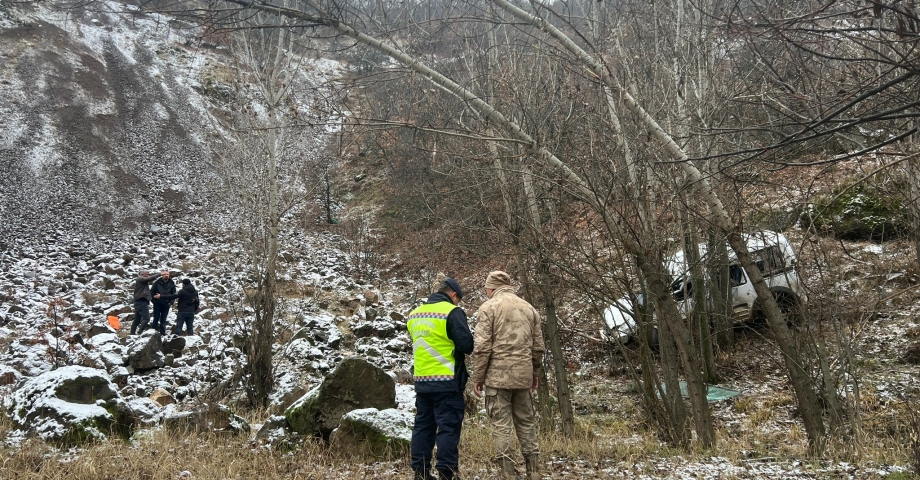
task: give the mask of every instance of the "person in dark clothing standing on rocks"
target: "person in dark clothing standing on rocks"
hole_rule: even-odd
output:
[[[130,333],[133,335],[139,331],[142,332],[147,326],[150,320],[150,313],[149,306],[152,299],[149,285],[160,276],[156,274],[150,275],[150,272],[145,270],[140,273],[139,277],[135,280],[133,297],[134,303],[135,314]]]
[[[439,480],[458,479],[459,454],[458,449],[465,406],[463,394],[468,378],[464,356],[473,352],[473,339],[464,310],[458,306],[463,294],[458,282],[452,278],[447,278],[440,283],[440,289],[431,295],[426,302],[410,313],[407,326],[413,341],[414,363],[414,380],[416,395],[416,414],[411,443],[411,466],[416,480],[432,480],[431,464],[433,447],[437,444],[437,463],[435,467]]]
[[[183,285],[176,295],[164,295],[158,294],[154,296],[154,300],[168,300],[177,299],[177,319],[174,334],[178,336],[181,332],[184,324],[186,328],[187,335],[193,335],[193,327],[194,315],[199,307],[199,303],[198,292],[192,284],[190,279],[186,278],[181,281]]]
[[[153,311],[152,328],[159,329],[161,335],[166,335],[166,320],[177,290],[174,282],[170,277],[170,272],[164,269],[160,278],[153,282],[151,286],[151,292],[154,296],[153,305]],[[174,296],[170,300],[161,299],[160,296]]]

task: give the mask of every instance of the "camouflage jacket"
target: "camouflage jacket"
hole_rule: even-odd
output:
[[[479,308],[478,317],[474,335],[473,370],[471,378],[473,382],[484,382],[486,386],[499,389],[522,389],[531,387],[535,370],[541,367],[544,348],[541,319],[535,308],[514,293],[515,286],[504,286],[495,290],[492,297]]]

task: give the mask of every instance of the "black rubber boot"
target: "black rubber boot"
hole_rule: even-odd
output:
[[[451,470],[443,471],[439,470],[437,480],[462,480],[457,472]]]

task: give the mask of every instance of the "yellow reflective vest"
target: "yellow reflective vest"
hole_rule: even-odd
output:
[[[453,380],[455,375],[454,343],[447,335],[447,316],[456,307],[452,302],[443,301],[438,303],[423,304],[411,312],[408,318],[407,327],[413,341],[414,365],[414,380],[418,382],[441,381]]]

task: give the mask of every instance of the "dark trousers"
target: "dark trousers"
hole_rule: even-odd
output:
[[[132,323],[130,332],[132,335],[139,331],[142,332],[147,326],[150,320],[149,303],[147,300],[139,300],[134,302],[135,315]]]
[[[160,303],[155,301],[153,304],[153,311],[152,328],[159,329],[161,335],[166,335],[166,321],[170,308],[170,303]]]
[[[177,317],[175,329],[174,334],[179,335],[181,332],[184,324],[186,326],[187,334],[189,335],[193,335],[193,328],[194,312],[182,312],[177,312]]]
[[[465,409],[462,391],[439,393],[416,393],[416,414],[411,443],[411,467],[414,472],[426,476],[430,473],[433,447],[437,444],[437,463],[435,468],[449,479],[458,469],[459,456],[458,449]]]

